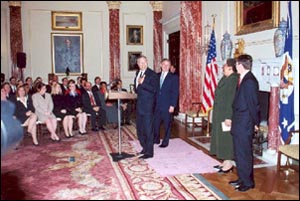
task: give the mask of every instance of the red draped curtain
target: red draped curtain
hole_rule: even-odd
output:
[[[180,86],[180,93],[179,104],[180,112],[184,112],[190,108],[192,102],[201,102],[202,82],[202,58],[199,47],[201,39],[202,31],[202,5],[201,1],[181,1],[180,26]]]

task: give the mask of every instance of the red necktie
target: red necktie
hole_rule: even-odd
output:
[[[94,98],[91,91],[90,93],[89,91],[90,102],[91,100],[91,105],[94,106],[96,105]]]

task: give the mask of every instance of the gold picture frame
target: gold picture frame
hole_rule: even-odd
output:
[[[135,71],[139,70],[139,68],[137,64],[137,58],[141,56],[142,54],[142,52],[138,51],[140,52],[128,52],[128,71]]]
[[[280,1],[236,1],[236,35],[239,35],[252,33],[270,29],[277,27],[279,23],[280,11]]]
[[[52,30],[62,30],[67,31],[65,30],[72,31],[81,31],[82,29],[82,12],[67,12],[53,11],[51,12],[52,18]]]
[[[83,34],[81,33],[51,33],[52,59],[52,73],[56,74],[61,75],[67,74],[67,72],[71,75],[79,75],[83,73]]]
[[[126,28],[126,33],[127,35],[126,39],[127,45],[143,45],[143,26],[133,25],[127,25]]]

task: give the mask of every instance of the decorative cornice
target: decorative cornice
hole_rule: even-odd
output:
[[[9,1],[9,6],[16,7],[21,7],[21,1]]]
[[[108,8],[111,9],[119,9],[120,7],[121,1],[106,1],[108,5]]]
[[[153,11],[162,11],[163,9],[163,1],[150,1],[150,3],[152,6],[153,7]]]

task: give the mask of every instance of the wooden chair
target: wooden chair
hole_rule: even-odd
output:
[[[286,140],[284,145],[280,145],[278,151],[277,169],[278,173],[280,171],[281,165],[281,156],[283,153],[286,157],[287,155],[286,167],[289,167],[290,165],[289,159],[291,158],[299,161],[299,143],[297,144],[290,144],[292,138],[294,134],[299,134],[299,130],[294,130],[296,131],[291,131],[289,132],[289,136],[287,140]]]
[[[206,112],[208,113],[203,113],[201,110],[202,103],[200,102],[195,102],[193,103],[192,104],[190,110],[186,111],[185,122],[185,128],[187,129],[188,124],[191,124],[192,126],[192,133],[194,133],[194,128],[197,127],[201,127],[204,132],[204,128],[206,125],[206,130],[205,132],[208,137],[210,130],[210,118],[212,109]],[[196,118],[201,118],[201,122],[197,123],[195,121]],[[188,118],[190,118],[193,120],[190,122],[188,122]],[[206,121],[207,122],[205,126],[204,121]]]

